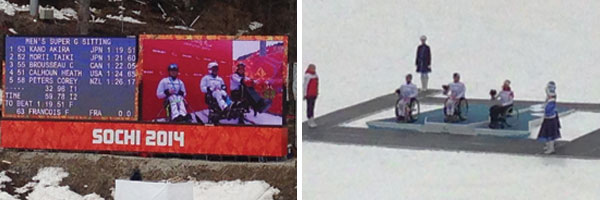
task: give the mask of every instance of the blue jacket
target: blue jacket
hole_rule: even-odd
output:
[[[431,63],[431,54],[429,46],[425,44],[423,44],[419,46],[417,50],[417,54],[415,64],[417,67],[416,71],[420,73],[427,73],[431,72],[431,68],[430,70],[429,67]]]
[[[545,107],[544,117],[547,118],[555,118],[557,115],[556,105],[556,101],[554,99],[550,99],[546,104]]]

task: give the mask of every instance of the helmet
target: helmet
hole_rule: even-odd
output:
[[[210,70],[214,67],[218,67],[218,63],[214,61],[212,62],[210,62],[207,66],[208,70]]]
[[[168,67],[168,71],[175,70],[173,71],[178,71],[179,69],[177,64],[170,64]]]

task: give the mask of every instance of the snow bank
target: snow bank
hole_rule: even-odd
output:
[[[6,175],[6,171],[2,171],[1,173],[0,171],[0,189],[1,189],[5,187],[4,183],[7,183],[12,181],[12,179]]]
[[[249,25],[249,29],[251,30],[255,30],[260,28],[264,25],[262,23],[255,21],[253,23],[252,21]]]
[[[193,190],[194,200],[211,199],[236,200],[272,200],[274,195],[281,192],[264,181],[244,181],[236,180],[234,181],[222,181],[218,182],[210,181],[188,181],[194,185]],[[29,200],[103,200],[103,198],[94,193],[83,196],[70,190],[69,186],[59,186],[60,182],[70,175],[61,168],[53,167],[46,167],[38,170],[37,174],[32,178],[32,182],[27,183],[25,186],[16,189],[16,193],[23,195],[28,192],[30,192],[25,198]],[[12,181],[9,177],[5,175],[5,172],[0,172],[0,190],[4,187],[4,183]],[[0,192],[0,200],[8,200],[17,199],[4,192]]]
[[[138,24],[146,24],[146,22],[143,22],[131,17],[127,16],[122,16],[124,17],[118,16],[114,16],[109,14],[109,15],[106,16],[106,18],[118,21],[121,21],[129,23]]]
[[[16,193],[23,194],[31,191],[26,198],[29,200],[103,200],[103,198],[98,195],[94,193],[83,196],[76,193],[70,190],[68,186],[59,186],[59,184],[66,176],[70,175],[61,168],[53,167],[44,167],[46,168],[39,169],[37,175],[32,178],[33,181],[28,183],[24,186],[16,189]]]
[[[194,200],[210,199],[233,200],[272,200],[274,195],[278,194],[280,191],[264,181],[244,181],[237,180],[233,181],[222,181],[218,182],[210,181],[189,181],[194,183]]]
[[[189,31],[195,31],[195,29],[185,26],[177,25],[179,26],[172,26],[168,28],[173,29],[177,29]]]
[[[2,171],[1,173],[0,171],[0,200],[16,200],[18,199],[11,195],[6,192],[2,191],[5,187],[5,183],[11,182],[12,180],[11,178],[6,175],[6,171]]]
[[[14,3],[11,3],[5,0],[0,0],[0,11],[2,11],[8,15],[10,16],[14,16],[17,12],[28,12],[29,10],[29,5],[24,5],[20,6]],[[64,8],[59,10],[54,7],[46,8],[40,6],[39,9],[49,9],[53,10],[53,17],[58,20],[70,20],[77,19],[77,13],[74,9],[70,8]]]
[[[18,200],[18,199],[12,196],[5,192],[0,192],[0,200]]]
[[[64,8],[60,10],[57,10],[55,7],[50,8],[54,10],[54,18],[60,20],[76,20],[77,18],[77,13],[74,9],[70,8]]]
[[[6,14],[10,16],[14,16],[16,12],[25,12],[29,10],[29,6],[27,5],[20,6],[15,3],[11,3],[6,0],[0,0],[0,11],[2,11]]]
[[[398,149],[303,142],[303,199],[466,199],[542,199],[546,200],[575,199],[597,199],[600,195],[600,183],[595,175],[600,173],[600,160],[586,160],[549,157],[521,156],[501,154]]]
[[[90,18],[90,22],[93,23],[99,23],[101,24],[106,22],[106,19],[105,19],[98,17],[94,17],[93,15],[91,20]]]

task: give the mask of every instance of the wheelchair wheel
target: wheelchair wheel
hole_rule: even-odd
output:
[[[519,110],[512,107],[508,109],[507,109],[505,113],[503,114],[504,120],[507,125],[512,126],[516,124],[518,122],[519,118]]]
[[[409,114],[408,112],[409,119],[407,119],[407,122],[413,122],[417,120],[419,115],[420,115],[420,104],[418,100],[416,99],[412,99],[409,104]]]

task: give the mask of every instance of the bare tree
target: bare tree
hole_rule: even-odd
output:
[[[34,17],[37,17],[38,16],[39,2],[38,0],[30,0],[30,15]]]
[[[79,14],[78,18],[79,20],[78,25],[79,33],[83,35],[87,35],[89,32],[89,28],[90,8],[90,0],[79,0]]]

